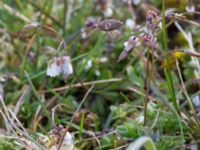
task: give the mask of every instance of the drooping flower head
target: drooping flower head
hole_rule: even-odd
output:
[[[71,58],[68,56],[63,56],[62,58],[62,62],[61,73],[62,73],[65,80],[66,80],[69,75],[73,74],[73,70],[71,62]]]
[[[47,75],[53,77],[60,75],[61,70],[61,66],[59,62],[59,58],[57,57],[52,59],[48,62]]]
[[[55,77],[61,74],[63,75],[64,79],[66,79],[69,75],[73,74],[73,70],[71,62],[71,58],[68,56],[58,56],[60,57],[56,57],[52,59],[48,62],[47,75],[53,77]]]

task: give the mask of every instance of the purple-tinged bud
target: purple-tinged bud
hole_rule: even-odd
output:
[[[121,21],[113,19],[107,19],[103,21],[98,24],[97,25],[98,28],[102,31],[112,31],[117,29],[121,27],[123,24]]]
[[[132,36],[127,40],[129,41],[124,42],[124,50],[128,52],[131,51],[135,44],[136,45],[138,41],[138,38],[134,36]]]
[[[96,22],[94,18],[92,17],[88,17],[85,23],[85,27],[88,28],[93,27],[94,26]]]
[[[120,54],[120,56],[118,58],[118,62],[120,62],[126,59],[127,58],[129,53],[125,50],[123,50]]]
[[[130,36],[132,37],[129,37],[128,41],[124,42],[124,50],[123,50],[118,58],[118,62],[125,60],[128,56],[128,55],[132,50],[134,47],[135,46],[137,46],[139,42],[139,38],[134,36]]]
[[[152,34],[144,34],[142,37],[145,43],[146,42],[148,44],[153,44],[156,40]]]
[[[159,19],[158,15],[156,14],[157,13],[151,10],[149,12],[148,10],[147,17],[147,21],[151,22],[149,23],[154,23],[152,21],[155,19]]]

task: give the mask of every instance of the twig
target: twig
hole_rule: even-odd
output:
[[[195,115],[196,113],[195,114],[195,109],[194,108],[191,100],[187,92],[183,79],[181,74],[181,70],[180,69],[178,60],[176,60],[176,65],[178,72],[178,73],[180,80],[183,90],[184,94],[185,94],[186,98],[187,99],[190,106],[190,110],[191,109],[193,114]]]
[[[74,84],[69,86],[65,86],[61,87],[48,90],[44,91],[41,92],[47,92],[45,93],[50,92],[61,91],[71,88],[79,88],[79,87],[91,85],[96,84],[100,84],[112,82],[117,82],[122,81],[122,78],[113,78],[109,79],[95,81],[83,82],[82,84],[80,83]]]

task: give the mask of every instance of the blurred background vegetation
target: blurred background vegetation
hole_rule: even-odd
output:
[[[162,0],[135,0],[131,1],[126,0],[7,0],[1,0],[0,5],[0,93],[3,98],[7,108],[13,111],[23,126],[36,141],[39,133],[47,136],[54,126],[61,125],[66,126],[73,115],[74,119],[68,131],[74,134],[75,146],[80,149],[124,149],[137,138],[143,136],[150,136],[155,143],[158,150],[179,149],[191,149],[194,145],[198,150],[200,131],[198,114],[200,111],[199,92],[198,64],[191,64],[191,55],[181,55],[179,59],[173,54],[174,50],[191,48],[187,40],[175,24],[176,20],[186,33],[191,33],[194,50],[198,53],[200,45],[200,11],[200,3],[196,0],[166,0],[166,10],[172,13],[172,17],[166,17],[168,50],[170,54],[170,63],[165,66],[165,54],[163,48],[162,30],[157,34],[158,48],[154,50],[158,57],[154,61],[150,60],[153,66],[149,94],[149,99],[147,113],[147,125],[143,125],[144,120],[145,82],[147,74],[145,61],[148,59],[147,46],[142,45],[133,50],[124,61],[118,63],[118,57],[124,48],[124,44],[130,36],[139,34],[145,25],[148,10],[153,10],[162,18]],[[18,37],[18,32],[33,21],[53,29],[63,37],[68,47],[66,53],[62,46],[62,51],[71,57],[74,73],[65,82],[61,75],[52,79],[46,75],[47,62],[55,56],[61,40],[56,34],[45,30],[41,32],[29,31],[25,37]],[[118,19],[125,24],[109,37],[109,33],[96,29],[76,37],[87,24],[88,20],[98,23],[104,19]],[[0,115],[0,149],[22,149],[23,145],[18,148],[13,140],[16,135],[8,131],[9,123],[5,123],[5,118]],[[174,108],[164,73],[166,68],[171,72],[176,97],[179,107],[179,113]],[[188,96],[194,103],[198,101],[199,105],[194,105],[195,114],[188,103],[176,64],[177,58]],[[94,82],[96,83],[84,102],[80,110],[76,111],[85,95]],[[185,8],[196,9],[190,12]],[[4,108],[0,107],[5,114]],[[99,143],[94,136],[98,137]]]

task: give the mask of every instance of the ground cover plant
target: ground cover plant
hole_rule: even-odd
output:
[[[135,150],[139,149],[156,150],[177,150],[188,149],[195,150],[199,149],[200,127],[200,99],[199,95],[200,83],[200,65],[199,61],[200,53],[199,49],[200,45],[200,2],[196,0],[148,0],[33,0],[1,0],[0,5],[0,128],[0,150],[75,150],[79,149],[92,150],[122,149]]]

